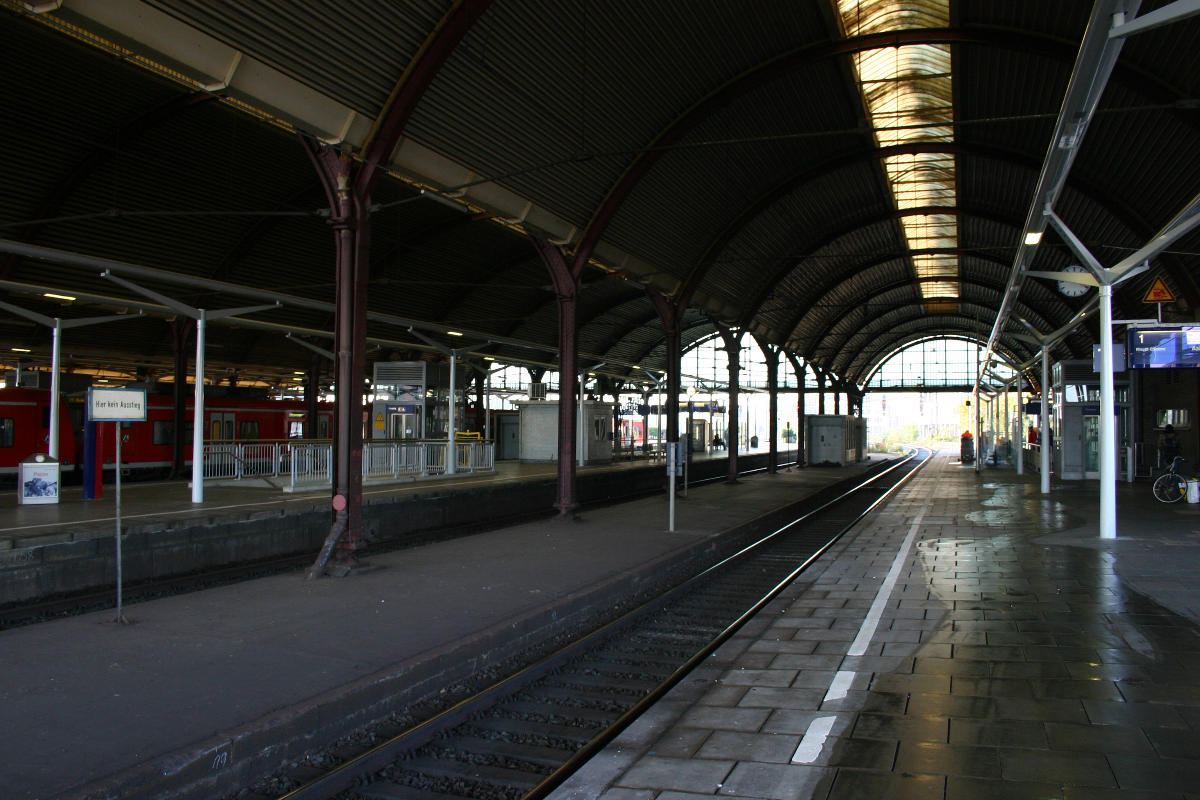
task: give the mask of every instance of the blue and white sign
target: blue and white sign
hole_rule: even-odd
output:
[[[147,413],[147,394],[145,389],[137,389],[90,387],[88,391],[88,420],[93,422],[102,421],[145,421]]]

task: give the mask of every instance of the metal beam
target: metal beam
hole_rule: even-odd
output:
[[[987,344],[981,366],[989,360],[1011,312],[1010,304],[1017,293],[1023,277],[1022,272],[1030,263],[1047,226],[1046,211],[1053,208],[1062,190],[1123,45],[1123,39],[1110,40],[1107,33],[1118,13],[1136,13],[1141,0],[1097,0],[1093,8],[1045,157],[1011,269],[1008,285]]]
[[[1127,37],[1151,30],[1200,14],[1200,0],[1175,0],[1177,1],[1138,17],[1130,22],[1114,25],[1108,34],[1110,38]]]

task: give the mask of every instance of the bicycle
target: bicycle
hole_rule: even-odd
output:
[[[1162,503],[1174,503],[1183,499],[1187,492],[1187,480],[1178,471],[1179,464],[1187,459],[1181,456],[1176,456],[1172,460],[1169,470],[1154,481],[1153,488],[1153,496]]]

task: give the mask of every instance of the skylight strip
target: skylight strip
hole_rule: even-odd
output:
[[[852,61],[876,142],[882,148],[917,142],[954,142],[951,51],[946,44],[911,44],[865,51],[855,54]],[[884,157],[883,167],[898,210],[928,207],[953,207],[957,203],[955,158],[951,155],[933,153]],[[856,36],[906,29],[949,27],[949,0],[838,0],[834,3],[846,36]],[[957,215],[905,215],[899,221],[910,251],[957,248]],[[918,278],[958,278],[958,261],[954,255],[912,254],[913,271]],[[958,297],[958,280],[937,281],[919,280],[920,290],[924,298]]]

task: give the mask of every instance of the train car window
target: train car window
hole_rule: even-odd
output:
[[[41,413],[41,427],[47,430],[50,426],[50,406],[41,406],[42,415]]]
[[[288,420],[288,438],[303,438],[304,434],[304,422],[300,420]]]
[[[174,423],[170,421],[157,420],[153,422],[153,445],[170,445],[174,443]]]
[[[245,440],[255,440],[259,438],[259,421],[246,421],[244,420],[239,423],[239,438]]]
[[[14,419],[10,418],[0,418],[0,448],[10,448],[14,446],[15,436],[15,426]]]

